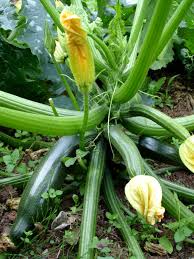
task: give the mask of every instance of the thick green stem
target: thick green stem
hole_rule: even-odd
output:
[[[71,135],[80,133],[82,128],[83,120],[83,115],[73,116],[68,116],[60,117],[41,115],[18,111],[2,107],[0,107],[0,126],[29,131],[29,132],[33,132],[45,135],[58,136]],[[98,106],[97,108],[93,109],[89,112],[89,117],[86,129],[90,130],[94,128],[102,122],[107,113],[107,106]]]
[[[139,104],[140,105],[135,105],[129,109],[129,115],[134,116],[143,116],[149,119],[150,119],[167,130],[171,132],[174,136],[183,140],[187,139],[190,135],[187,129],[165,114],[156,109],[153,108],[145,105]]]
[[[61,31],[62,32],[64,32],[64,29],[61,23],[60,24],[59,14],[56,9],[50,2],[50,0],[40,0],[41,3],[44,7],[47,12],[51,17],[56,25]]]
[[[145,79],[149,69],[156,54],[158,44],[169,12],[171,6],[172,0],[158,0],[155,7],[153,15],[151,20],[142,46],[138,57],[135,64],[130,73],[125,83],[118,89],[116,91],[114,95],[114,101],[117,102],[122,103],[126,102],[132,98],[137,92],[141,87]]]
[[[84,150],[85,146],[84,139],[85,132],[87,128],[88,119],[89,113],[89,94],[88,90],[86,90],[83,92],[84,106],[84,116],[83,120],[82,127],[80,134],[80,149],[83,150]]]
[[[60,66],[56,61],[54,56],[52,53],[51,57],[57,72],[61,79],[61,81],[62,81],[69,96],[75,109],[79,111],[80,109],[76,99],[68,83]]]
[[[130,56],[138,38],[141,31],[145,16],[149,1],[150,0],[139,0],[137,4],[137,5],[134,18],[132,27],[129,40],[128,43],[128,47],[127,54],[130,58]]]
[[[53,113],[55,116],[59,116],[58,112],[57,111],[52,98],[49,98],[49,103],[52,109]]]
[[[16,148],[23,147],[25,149],[29,148],[33,150],[37,150],[43,148],[48,148],[52,147],[53,144],[48,142],[40,141],[31,140],[23,141],[10,136],[2,132],[0,132],[0,141],[4,142],[6,144],[11,146],[12,147]]]
[[[126,221],[126,218],[123,213],[118,202],[117,198],[115,194],[115,191],[111,175],[109,171],[106,171],[103,181],[103,190],[106,202],[106,203],[113,214],[117,216],[117,220],[120,226],[119,230],[121,233],[125,241],[128,248],[129,252],[131,252],[135,258],[140,259],[141,259],[145,258],[143,253],[140,247],[138,242],[132,232],[132,230]]]
[[[31,113],[35,113],[40,114],[49,115],[53,116],[53,112],[51,107],[45,104],[40,103],[36,102],[23,98],[1,91],[0,92],[0,106],[16,110],[23,111]],[[80,115],[83,113],[78,111],[65,109],[60,108],[56,108],[56,110],[60,117],[61,116],[71,116]]]
[[[151,120],[144,117],[138,117],[140,116],[137,117],[125,118],[123,121],[124,126],[133,133],[135,134],[149,136],[163,136],[167,137],[170,135],[175,135],[173,134],[164,128],[160,126]],[[194,130],[194,115],[189,115],[189,116],[173,118],[173,122],[174,121],[186,128],[187,130],[192,131]]]
[[[107,46],[103,41],[93,34],[87,34],[98,44],[99,48],[100,46],[99,51],[103,51],[102,52],[106,58],[110,66],[114,69],[118,68],[117,67],[114,57],[112,53]]]
[[[157,48],[156,54],[153,60],[153,62],[162,51],[168,42],[171,38],[173,34],[184,17],[186,13],[192,4],[193,2],[193,0],[183,0],[179,5],[174,13],[165,26],[160,39],[159,44]]]

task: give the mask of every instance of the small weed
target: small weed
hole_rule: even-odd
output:
[[[98,237],[95,236],[92,243],[91,248],[95,248],[97,250],[96,253],[97,258],[99,259],[103,258],[104,259],[113,259],[113,257],[109,255],[111,251],[112,250],[108,247],[113,243],[112,241],[107,239],[103,239],[99,240]]]
[[[109,233],[111,232],[112,228],[112,227],[119,228],[117,229],[121,228],[121,227],[117,220],[118,216],[114,214],[109,213],[111,212],[106,212],[106,218],[107,218],[110,225],[110,226],[107,231]]]
[[[33,234],[33,232],[31,231],[26,231],[24,232],[25,236],[24,239],[22,236],[21,239],[22,241],[27,244],[31,244],[31,242],[30,238]]]

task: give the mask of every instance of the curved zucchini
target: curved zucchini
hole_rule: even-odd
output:
[[[111,125],[110,127],[109,134],[110,140],[113,145],[118,151],[122,157],[127,168],[127,170],[131,178],[132,176],[144,174],[144,170],[141,156],[134,142],[125,134],[121,125],[117,125],[115,126]]]
[[[33,174],[23,192],[19,206],[16,220],[11,230],[10,236],[12,240],[16,242],[20,240],[20,238],[24,232],[32,226],[34,222],[41,219],[45,212],[45,208],[47,201],[42,198],[42,194],[47,191],[51,188],[58,189],[62,187],[66,175],[64,167],[62,166],[61,157],[64,156],[68,156],[78,143],[78,138],[74,136],[69,137],[63,137],[60,139],[58,141],[49,152],[43,159]]]
[[[151,120],[144,117],[138,116],[139,117],[124,118],[123,121],[122,120],[124,126],[130,131],[135,134],[149,136],[168,136],[173,135],[172,133],[160,126],[156,123]],[[173,118],[173,120],[181,125],[187,129],[187,130],[192,131],[194,130],[194,115],[189,115],[189,116]]]
[[[143,136],[139,138],[139,142],[138,145],[143,152],[144,150],[146,155],[147,153],[149,156],[153,156],[157,159],[160,158],[158,159],[164,158],[166,162],[166,160],[174,162],[176,164],[183,165],[183,164],[179,156],[179,152],[178,151],[174,146],[167,143],[164,143],[157,139],[149,137],[143,137]]]
[[[82,219],[80,234],[79,251],[78,258],[90,259],[94,259],[94,250],[91,246],[94,237],[96,232],[96,224],[98,204],[101,183],[104,171],[105,159],[106,149],[105,145],[101,140],[97,145],[93,151],[90,164],[89,169],[87,176],[85,188],[84,199]]]
[[[149,166],[148,164],[143,161],[143,159],[141,159],[144,167],[145,173],[154,177],[158,180],[161,185],[163,192],[163,205],[168,212],[174,217],[178,220],[180,218],[192,218],[194,217],[194,213],[193,213],[181,202],[177,200],[176,199],[172,192],[166,187],[160,179]],[[129,163],[130,165],[131,157],[131,147],[130,142],[127,141],[128,136],[123,132],[120,136],[117,132],[117,138],[115,138],[115,143],[113,143],[113,144],[117,150],[118,150],[124,161],[128,172],[131,177],[131,171],[128,165]],[[190,223],[190,227],[194,230],[194,223]],[[139,173],[135,171],[134,172],[137,176],[138,174]]]
[[[8,108],[0,107],[0,126],[29,131],[29,132],[33,132],[45,135],[54,136],[52,135],[58,136],[71,135],[79,133],[82,127],[83,119],[83,115],[58,117],[52,116],[42,115],[13,110]],[[93,129],[97,125],[102,122],[107,113],[107,109],[106,106],[98,106],[97,108],[90,110],[89,117],[87,126],[87,130]]]
[[[187,129],[178,123],[170,117],[163,113],[158,110],[148,106],[147,105],[137,104],[138,105],[131,106],[129,110],[129,115],[132,116],[143,116],[155,122],[170,132],[175,136],[180,139],[183,140],[187,139],[190,135]]]
[[[48,105],[36,102],[23,98],[17,96],[1,91],[0,92],[0,106],[16,110],[32,113],[42,114],[45,115],[49,115],[53,116],[53,112],[51,107]],[[57,112],[59,115],[60,116],[74,116],[82,114],[82,112],[78,112],[78,111],[64,109],[60,108],[56,108]]]
[[[117,215],[117,220],[121,227],[119,229],[127,245],[129,251],[132,252],[133,256],[138,259],[142,259],[145,258],[143,253],[134,235],[133,234],[131,229],[129,225],[127,224],[126,219],[120,207],[120,203],[118,203],[118,201],[114,187],[111,175],[109,171],[106,171],[103,181],[103,190],[105,198],[106,203],[109,208],[114,215]]]

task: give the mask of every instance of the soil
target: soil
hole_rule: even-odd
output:
[[[34,239],[33,243],[29,246],[25,246],[19,250],[16,249],[13,253],[13,246],[1,240],[3,233],[9,233],[10,228],[14,221],[16,216],[16,211],[8,206],[7,201],[9,199],[18,198],[21,191],[11,186],[8,186],[0,189],[0,251],[12,251],[13,254],[7,258],[46,258],[50,259],[55,258],[63,258],[61,253],[65,250],[66,258],[72,259],[76,258],[73,254],[73,249],[77,250],[77,243],[76,238],[71,245],[64,244],[63,235],[64,231],[51,231],[50,223],[46,229],[40,223],[39,228],[39,234],[37,239]],[[119,233],[119,230],[111,225],[106,216],[107,209],[103,197],[101,197],[97,221],[97,235],[99,239],[107,239],[113,241],[107,246],[111,249],[110,256],[116,259],[125,259],[129,258],[128,251]],[[173,83],[172,89],[169,93],[173,100],[173,108],[163,107],[161,110],[172,117],[185,116],[193,113],[194,105],[194,87],[193,82],[188,85],[183,78],[179,77]],[[145,242],[141,242],[143,248],[149,251],[144,251],[147,259],[185,259],[194,258],[194,247],[187,243],[183,243],[183,249],[179,252],[175,249],[171,255],[166,255],[162,256],[160,252],[158,254],[159,248],[154,246],[156,243],[151,245],[151,248],[146,246]],[[194,189],[194,175],[185,170],[180,170],[169,175],[166,175],[165,178]],[[123,189],[126,182],[120,179],[117,188],[118,195],[127,207],[128,205],[123,194]],[[78,219],[66,230],[74,230],[78,232],[78,226],[80,223],[81,213],[78,213]],[[67,200],[63,201],[61,207],[65,209],[68,202],[68,206],[72,206],[72,200],[71,197]],[[162,235],[166,231],[166,235],[171,239],[173,234],[162,228],[163,225],[157,225],[158,229],[162,229]],[[173,220],[166,212],[165,217],[162,223],[163,224],[173,221]],[[158,161],[154,163],[156,169],[167,165]],[[19,253],[23,256],[13,256]],[[31,252],[35,250],[35,255]]]

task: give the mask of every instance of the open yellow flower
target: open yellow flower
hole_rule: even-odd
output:
[[[159,183],[154,177],[145,175],[139,175],[134,177],[129,181],[125,187],[125,194],[129,202],[133,208],[137,210],[140,214],[144,216],[147,222],[153,225],[158,221],[160,222],[161,220],[164,216],[165,209],[161,206],[162,198],[162,191],[161,187]]]
[[[67,49],[70,63],[70,67],[74,76],[76,82],[81,91],[88,90],[90,89],[95,79],[95,75],[94,62],[92,54],[89,43],[88,44],[87,34],[83,28],[82,29],[81,21],[80,17],[68,11],[64,10],[63,11],[60,16],[60,23],[64,26],[66,33],[67,45]]]
[[[179,152],[180,157],[185,166],[192,172],[194,173],[194,135],[193,135],[188,138],[180,145]]]

